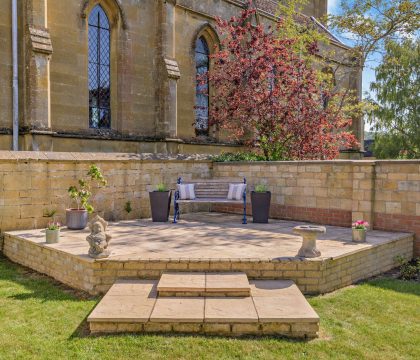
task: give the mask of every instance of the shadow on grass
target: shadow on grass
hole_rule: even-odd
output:
[[[186,339],[192,338],[199,339],[208,339],[225,341],[227,339],[240,341],[257,340],[283,340],[292,343],[301,343],[303,344],[315,341],[325,340],[326,339],[314,338],[290,338],[279,335],[278,336],[272,335],[255,336],[251,335],[229,335],[225,336],[219,335],[196,333],[198,334],[184,333],[167,333],[149,332],[145,333],[137,332],[139,333],[129,332],[97,334],[90,334],[86,317],[69,338],[69,340],[84,338],[89,338],[93,339],[100,338],[122,338],[127,336],[140,337],[155,337],[163,339],[179,338]]]
[[[76,301],[85,300],[97,300],[98,298],[81,291],[73,289],[61,283],[46,275],[41,274],[31,269],[12,262],[0,253],[0,281],[12,282],[25,288],[18,293],[8,296],[9,298],[22,301],[34,298],[44,301],[67,301],[72,300]]]
[[[409,281],[403,280],[390,278],[382,276],[375,279],[368,280],[363,282],[364,285],[382,289],[389,290],[396,292],[415,295],[420,297],[420,282],[415,280]]]

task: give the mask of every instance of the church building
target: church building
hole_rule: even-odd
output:
[[[55,151],[161,153],[215,153],[237,151],[239,146],[220,138],[208,123],[208,109],[212,100],[197,91],[197,74],[208,70],[210,65],[209,57],[219,40],[214,24],[217,17],[229,18],[240,13],[249,0],[2,0],[0,6],[0,150]],[[320,20],[327,13],[327,0],[310,0],[302,14],[330,36],[330,46],[336,48],[337,62],[349,49],[325,29]],[[256,21],[266,24],[275,22],[279,0],[254,0],[253,4],[257,8]],[[357,67],[338,80],[340,86],[361,91],[361,71]],[[352,130],[362,142],[363,125],[361,121],[353,123]]]

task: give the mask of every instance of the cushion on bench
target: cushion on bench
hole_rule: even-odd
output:
[[[193,200],[196,198],[195,191],[195,184],[178,184],[177,186],[179,193],[179,199],[184,200]]]
[[[229,184],[229,188],[227,198],[229,200],[241,200],[243,196],[243,194],[246,189],[246,184],[231,184],[233,183]]]

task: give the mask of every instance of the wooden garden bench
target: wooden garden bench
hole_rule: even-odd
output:
[[[180,199],[180,194],[179,187],[176,189],[174,199],[174,218],[173,223],[176,223],[180,216],[180,212],[179,205],[182,204],[207,203],[232,204],[243,204],[243,224],[247,224],[246,209],[246,186],[241,196],[241,200],[228,199],[229,185],[232,184],[246,184],[246,179],[244,178],[242,182],[238,182],[237,179],[233,181],[228,179],[200,180],[192,180],[185,183],[188,184],[194,184],[195,198],[193,199],[186,199],[184,200]],[[183,184],[181,176],[177,181],[179,185]]]

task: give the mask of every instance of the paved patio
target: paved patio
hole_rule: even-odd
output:
[[[178,224],[166,223],[153,223],[150,219],[112,223],[108,228],[108,233],[113,236],[110,245],[111,253],[110,260],[161,259],[258,259],[295,258],[302,242],[300,237],[292,233],[293,227],[306,223],[294,221],[270,220],[270,224],[254,224],[251,219],[247,225],[241,224],[241,216],[216,213],[194,213],[192,214],[183,214],[181,220]],[[351,229],[333,226],[326,226],[327,230],[326,234],[320,236],[317,245],[322,255],[317,260],[339,257],[359,250],[386,243],[407,236],[406,233],[375,231],[368,232],[367,243],[355,243],[351,241]],[[81,257],[86,259],[89,247],[85,237],[89,234],[88,228],[82,231],[61,230],[60,244],[46,245],[45,240],[45,230],[36,230],[7,232],[9,234],[23,238],[35,243]]]
[[[111,254],[109,258],[95,260],[88,257],[88,244],[86,240],[89,230],[79,231],[62,230],[60,243],[51,245],[45,244],[45,229],[5,232],[3,253],[12,260],[53,277],[66,284],[93,294],[106,293],[118,278],[157,279],[166,271],[218,272],[223,271],[243,272],[252,280],[270,279],[293,280],[302,292],[309,294],[325,293],[381,273],[397,266],[395,257],[400,254],[408,259],[413,257],[413,234],[396,232],[369,231],[366,243],[352,243],[350,228],[327,226],[327,231],[316,243],[321,253],[320,257],[309,259],[298,257],[297,254],[303,240],[292,232],[293,227],[304,223],[295,221],[270,220],[270,224],[241,224],[241,216],[217,213],[193,213],[183,215],[179,223],[154,223],[149,220],[125,221],[110,224],[108,229],[112,237],[110,245]]]

